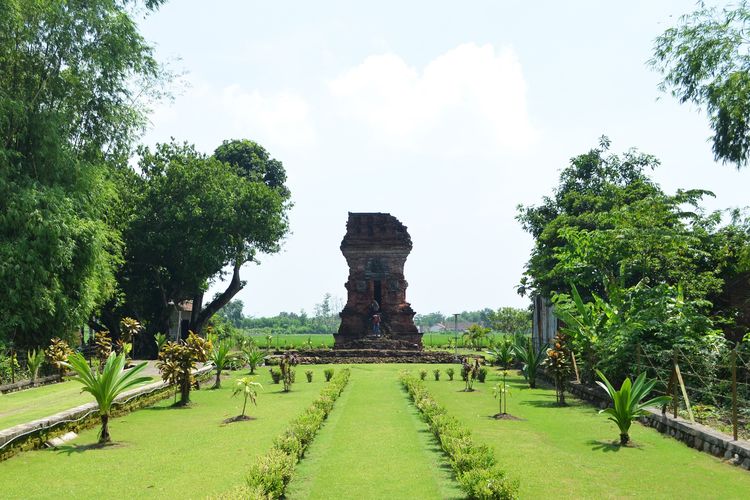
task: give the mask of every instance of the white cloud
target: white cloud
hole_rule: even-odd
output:
[[[297,93],[290,91],[264,92],[254,89],[247,89],[237,84],[219,87],[200,81],[193,81],[188,91],[176,98],[174,102],[166,103],[156,108],[151,116],[153,127],[146,138],[165,142],[171,136],[197,143],[201,147],[212,149],[223,139],[240,138],[251,138],[270,148],[292,148],[309,146],[315,143],[316,136],[307,101]]]
[[[421,72],[395,54],[372,55],[366,58],[361,64],[344,72],[328,83],[329,91],[336,100],[340,115],[365,123],[377,139],[392,147],[419,150],[429,147],[439,147],[443,152],[462,154],[471,149],[488,150],[492,152],[523,150],[533,143],[536,135],[528,116],[526,106],[526,88],[520,63],[510,47],[496,51],[491,44],[480,46],[470,43],[461,45],[439,56],[427,64]]]
[[[297,94],[284,91],[265,96],[256,90],[248,92],[244,90],[238,85],[232,85],[222,90],[222,104],[225,112],[231,117],[234,126],[238,129],[245,129],[262,128],[263,134],[278,141],[282,141],[289,146],[308,146],[314,143],[315,139],[314,129],[309,118],[309,108],[304,98]]]

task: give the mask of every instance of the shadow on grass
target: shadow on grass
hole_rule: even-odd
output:
[[[618,452],[624,448],[631,449],[635,449],[642,450],[640,447],[632,444],[629,444],[624,446],[620,444],[619,440],[613,441],[606,441],[590,440],[585,443],[592,446],[592,451],[613,452]]]
[[[112,442],[108,443],[94,443],[83,445],[62,445],[55,448],[58,454],[65,454],[70,456],[74,453],[83,453],[87,451],[93,450],[97,450],[109,448],[114,448],[123,446],[123,443],[115,443]]]
[[[455,472],[449,462],[449,457],[441,447],[439,442],[435,435],[428,429],[423,428],[418,430],[419,433],[426,434],[428,435],[428,445],[427,450],[440,456],[441,458],[438,468],[450,477],[453,481],[458,482]],[[465,497],[460,496],[458,497],[445,499],[448,500],[458,500]]]

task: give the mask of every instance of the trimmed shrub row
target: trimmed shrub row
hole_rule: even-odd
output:
[[[350,376],[350,370],[345,368],[338,371],[313,402],[302,414],[292,421],[284,432],[276,438],[270,451],[261,457],[251,466],[247,479],[247,486],[236,489],[221,497],[225,499],[241,498],[248,499],[276,499],[281,498],[292,476],[295,465],[301,458],[317,432],[333,408],[335,402],[347,384]]]
[[[439,442],[444,452],[448,455],[451,465],[462,488],[470,499],[518,499],[518,481],[509,479],[506,474],[497,464],[492,450],[485,445],[475,445],[472,440],[470,431],[455,418],[447,414],[446,409],[434,400],[422,382],[410,374],[404,372],[399,378]]]

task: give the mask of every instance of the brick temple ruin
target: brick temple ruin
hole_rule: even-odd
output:
[[[422,349],[421,335],[413,321],[415,313],[406,299],[407,282],[404,277],[404,264],[412,248],[412,242],[406,228],[397,218],[385,213],[350,213],[347,222],[347,230],[340,247],[349,267],[349,276],[345,286],[348,292],[347,303],[340,314],[341,324],[335,339],[335,347],[339,349],[358,348]],[[380,331],[378,336],[373,330],[373,316],[376,312],[380,316]],[[373,301],[377,302],[378,308],[373,307]]]

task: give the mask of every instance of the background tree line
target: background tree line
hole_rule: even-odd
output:
[[[250,334],[329,334],[336,333],[340,322],[339,313],[343,307],[342,300],[327,293],[321,302],[315,305],[315,315],[309,316],[303,309],[299,313],[283,312],[271,317],[248,317],[243,314],[244,303],[238,299],[230,301],[219,313],[214,323],[218,325],[225,324]],[[510,333],[531,333],[531,311],[527,309],[520,309],[509,307],[502,307],[496,310],[486,308],[481,310],[461,312],[458,319],[462,324],[473,323],[499,332]],[[453,327],[453,315],[447,316],[437,312],[422,315],[417,314],[413,320],[425,333],[429,328],[442,324],[450,331]]]

